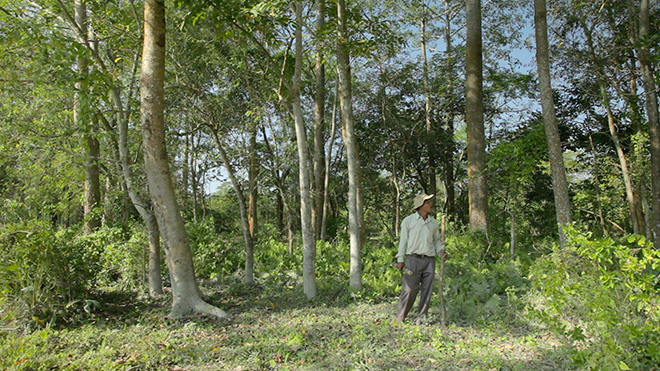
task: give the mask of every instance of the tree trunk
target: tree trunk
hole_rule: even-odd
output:
[[[336,130],[336,112],[338,89],[335,90],[331,119],[331,127],[328,140],[328,148],[326,152],[324,180],[323,193],[324,191],[322,207],[321,228],[320,240],[324,241],[326,240],[328,211],[329,201],[328,203],[331,160]]]
[[[348,38],[346,25],[347,11],[345,0],[337,0],[338,18],[337,68],[339,95],[342,124],[342,132],[347,154],[349,184],[348,189],[348,203],[350,238],[350,263],[349,284],[352,289],[358,290],[362,288],[361,267],[361,229],[362,213],[359,190],[360,162],[355,133],[352,108],[352,99],[351,78],[349,56],[346,44]]]
[[[431,116],[432,112],[431,101],[431,96],[428,72],[428,66],[426,42],[426,15],[424,15],[420,22],[420,34],[423,69],[423,83],[425,102],[425,122],[427,142],[427,151],[429,168],[428,169],[428,185],[427,193],[432,194],[436,194],[437,193],[435,148],[439,144],[435,142],[434,131],[432,125],[432,120]]]
[[[258,192],[258,185],[259,167],[257,155],[257,124],[252,124],[250,135],[249,171],[249,177],[248,181],[249,185],[248,194],[249,192],[248,205],[249,231],[254,246],[256,243],[256,238],[258,231],[258,214],[257,210]],[[252,251],[250,255],[254,255]]]
[[[301,224],[303,243],[303,279],[304,291],[308,299],[314,298],[317,293],[315,271],[316,246],[311,212],[312,206],[312,200],[310,192],[310,182],[309,169],[310,159],[301,101],[300,85],[301,81],[303,52],[302,33],[303,22],[302,15],[302,1],[296,0],[293,5],[295,10],[296,18],[295,41],[295,62],[294,75],[290,93],[290,97],[293,110],[298,151],[301,206]]]
[[[89,234],[98,228],[101,224],[101,214],[93,209],[100,206],[101,197],[100,186],[100,173],[98,164],[100,152],[99,141],[94,137],[95,127],[91,122],[89,90],[88,88],[89,62],[85,55],[79,55],[76,62],[79,68],[78,75],[79,80],[75,83],[74,106],[73,118],[75,127],[79,128],[84,134],[83,146],[85,153],[85,172],[83,209],[84,215],[84,233]],[[83,38],[87,38],[88,24],[87,9],[84,0],[74,0],[74,9],[75,22]]]
[[[445,173],[444,184],[446,192],[445,213],[451,218],[455,217],[455,188],[454,163],[453,158],[455,150],[454,137],[454,104],[450,103],[447,118],[447,130],[448,144],[444,151],[445,157],[444,169]],[[452,55],[453,51],[451,33],[451,23],[452,15],[448,0],[445,0],[445,27],[444,31],[445,41],[445,52],[446,66],[448,75],[449,91],[448,100],[454,101],[454,84],[455,78],[453,58]]]
[[[245,282],[248,284],[254,284],[254,240],[251,232],[251,228],[248,203],[246,200],[243,190],[232,166],[229,158],[214,126],[210,128],[219,151],[221,159],[224,165],[231,182],[237,198],[241,220],[242,227],[245,244],[246,257],[245,266]]]
[[[566,243],[566,238],[562,228],[571,221],[570,201],[559,133],[556,118],[551,84],[549,58],[549,49],[547,31],[546,4],[545,0],[535,0],[535,14],[536,52],[537,65],[545,130],[551,168],[551,173],[560,243],[563,247]]]
[[[590,57],[594,66],[597,71],[597,80],[599,85],[601,101],[606,110],[609,131],[618,157],[624,182],[626,197],[629,205],[630,217],[634,233],[639,234],[644,233],[644,222],[638,195],[635,195],[632,179],[630,175],[628,163],[626,156],[620,143],[616,127],[614,115],[611,108],[610,100],[605,83],[606,75],[603,66],[599,63],[593,43],[591,31],[583,20],[581,20],[581,25],[585,34]]]
[[[604,86],[600,86],[600,91],[607,114],[609,132],[615,148],[619,161],[624,182],[626,197],[628,202],[631,220],[634,233],[639,234],[645,233],[643,232],[644,226],[643,217],[641,214],[641,204],[637,204],[636,202],[639,198],[634,195],[634,189],[629,170],[627,159],[619,140],[614,117],[612,112],[608,94]]]
[[[325,123],[325,67],[322,41],[323,39],[322,33],[325,26],[325,0],[319,0],[318,5],[316,30],[315,41],[316,45],[315,72],[316,81],[314,103],[315,101],[314,122],[314,171],[313,169],[314,188],[313,192],[314,204],[312,218],[314,222],[315,239],[319,240],[322,234],[322,219],[324,203],[324,168],[325,156],[324,147],[325,143],[324,139]]]
[[[204,313],[219,317],[227,317],[227,313],[203,301],[200,296],[196,280],[188,238],[176,199],[173,181],[171,176],[165,140],[164,107],[165,38],[165,5],[163,0],[146,0],[144,6],[144,36],[142,66],[140,80],[142,137],[143,137],[145,166],[149,188],[160,230],[166,246],[168,266],[172,282],[173,302],[170,317],[176,318],[195,313]]]
[[[488,193],[486,173],[484,120],[483,105],[482,58],[481,4],[479,0],[466,0],[466,22],[467,32],[466,49],[467,53],[466,64],[466,113],[468,161],[469,215],[471,229],[488,234]]]
[[[603,231],[604,235],[610,235],[606,225],[603,211],[602,206],[600,191],[600,175],[597,156],[594,143],[593,138],[591,134],[589,134],[589,140],[593,158],[594,185],[596,201],[597,209],[597,217]]]
[[[649,132],[651,159],[651,198],[652,222],[651,229],[654,235],[653,240],[656,249],[660,249],[660,132],[658,106],[657,92],[651,54],[650,54],[648,41],[650,32],[649,11],[649,0],[641,0],[639,11],[639,27],[638,34],[633,43],[637,52],[641,68],[645,95],[646,99],[646,108],[649,125]],[[630,0],[631,17],[634,13],[634,2]]]

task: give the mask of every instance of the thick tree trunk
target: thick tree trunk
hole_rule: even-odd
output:
[[[173,182],[170,171],[165,140],[164,109],[165,35],[165,5],[163,0],[146,0],[144,6],[144,37],[142,66],[140,79],[142,138],[143,136],[145,167],[150,192],[161,234],[165,242],[168,265],[172,282],[173,305],[169,316],[176,318],[195,313],[204,313],[219,317],[227,317],[225,312],[203,301],[200,296],[196,280],[188,238],[176,199]]]
[[[360,163],[354,126],[352,107],[352,99],[351,78],[349,56],[346,44],[348,38],[346,24],[347,11],[345,0],[338,0],[337,4],[338,18],[337,68],[340,106],[342,123],[342,132],[347,154],[349,184],[348,189],[348,203],[350,238],[350,263],[349,284],[352,289],[358,290],[362,288],[361,267],[361,253],[362,211],[359,190]]]
[[[466,0],[466,16],[467,34],[466,49],[467,53],[466,64],[466,112],[468,163],[469,210],[470,228],[488,234],[488,193],[486,173],[484,120],[483,107],[482,58],[481,4],[480,0]]]
[[[99,161],[100,150],[99,141],[94,137],[95,127],[91,121],[88,83],[89,65],[88,57],[81,55],[77,59],[79,81],[75,82],[74,109],[73,118],[75,126],[84,133],[83,147],[85,151],[85,172],[83,209],[84,217],[84,233],[89,234],[98,228],[101,224],[101,214],[94,209],[99,207],[101,199]],[[74,9],[75,22],[82,36],[86,38],[88,31],[88,24],[87,9],[84,0],[74,0]]]
[[[571,221],[570,201],[559,133],[556,118],[551,84],[549,58],[549,51],[547,31],[546,4],[545,0],[535,0],[535,11],[536,55],[544,123],[551,168],[551,173],[560,242],[562,246],[566,244],[566,238],[562,228]]]
[[[649,123],[649,134],[651,158],[651,198],[652,222],[651,229],[654,235],[653,240],[656,248],[660,250],[660,131],[657,90],[651,55],[649,51],[649,47],[648,43],[650,32],[649,9],[649,0],[641,0],[639,11],[639,25],[638,38],[634,40],[634,43],[640,63],[646,101],[646,110]],[[634,8],[635,7],[631,7],[631,12]]]
[[[314,168],[313,173],[314,185],[313,194],[314,204],[312,218],[314,222],[315,237],[318,241],[323,233],[321,231],[325,192],[324,189],[324,171],[325,153],[324,148],[325,142],[324,138],[325,126],[325,67],[322,41],[323,39],[322,33],[325,26],[325,0],[319,0],[318,5],[315,41],[316,47],[315,67],[314,68],[316,80],[314,102],[315,102],[314,119]]]
[[[314,230],[312,223],[312,200],[310,192],[310,182],[309,169],[310,159],[301,101],[300,89],[303,53],[302,32],[303,23],[302,14],[302,2],[298,0],[293,3],[296,16],[295,43],[295,69],[290,94],[291,103],[293,110],[298,151],[301,206],[301,224],[303,243],[303,281],[304,291],[308,299],[314,298],[317,293],[315,271],[316,248]]]

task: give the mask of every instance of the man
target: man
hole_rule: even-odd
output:
[[[404,219],[401,225],[400,240],[395,267],[403,272],[403,284],[397,308],[397,317],[399,321],[404,321],[414,303],[418,293],[420,291],[419,311],[420,319],[427,314],[433,286],[435,271],[435,255],[445,258],[444,244],[440,237],[438,223],[431,215],[433,204],[433,196],[423,193],[414,197],[413,206],[415,212]]]

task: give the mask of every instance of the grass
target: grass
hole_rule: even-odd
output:
[[[546,331],[521,323],[497,321],[484,324],[453,323],[441,328],[437,309],[431,312],[431,323],[423,325],[400,324],[394,319],[395,295],[378,302],[361,301],[349,293],[320,293],[319,300],[308,302],[298,292],[232,283],[214,286],[207,299],[232,314],[229,320],[218,320],[202,316],[189,317],[183,320],[169,320],[166,316],[170,308],[169,296],[159,299],[138,299],[127,293],[104,294],[97,297],[102,307],[86,318],[24,334],[13,331],[0,331],[0,368],[11,370],[90,370],[260,370],[264,369],[299,370],[333,369],[346,370],[378,370],[433,369],[456,370],[558,370],[574,368],[570,360],[570,351]]]

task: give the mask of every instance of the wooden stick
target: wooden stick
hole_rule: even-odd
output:
[[[444,295],[444,284],[445,256],[444,252],[440,257],[440,266],[439,289],[440,301],[441,305],[442,321],[442,327],[446,326],[446,311]],[[442,220],[441,225],[441,238],[444,244],[446,233],[446,217],[444,214],[441,219]]]

